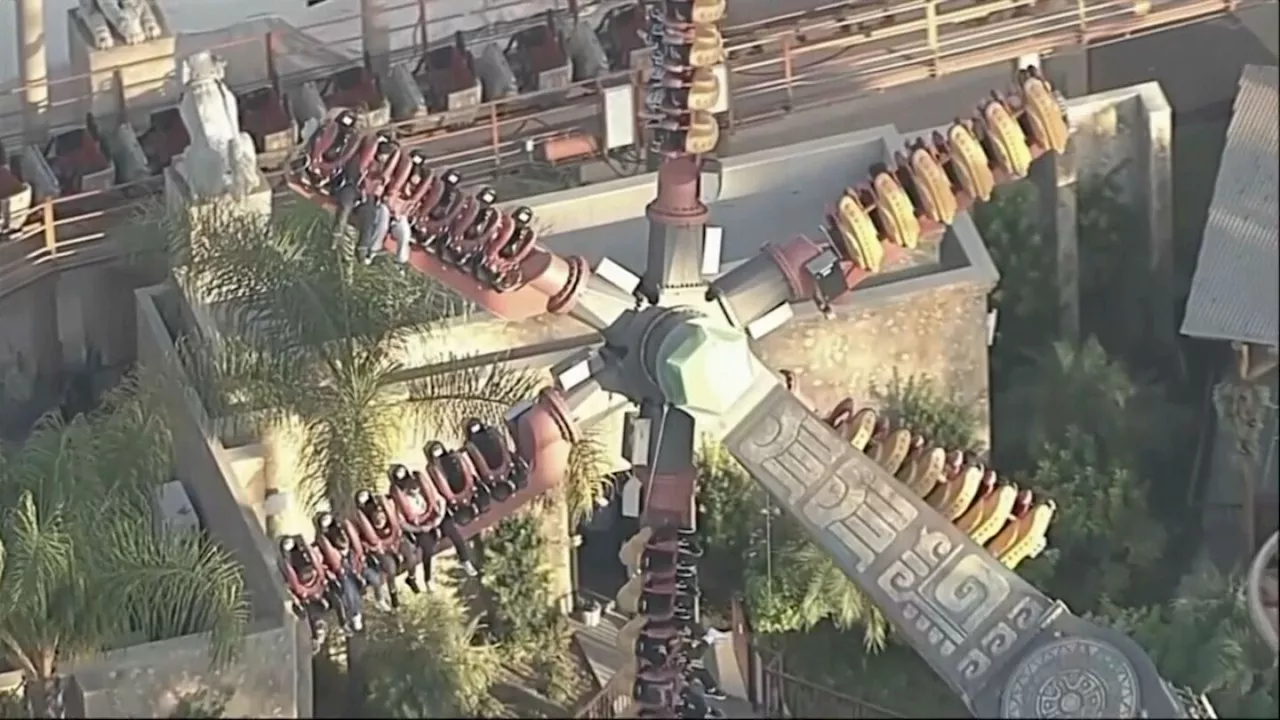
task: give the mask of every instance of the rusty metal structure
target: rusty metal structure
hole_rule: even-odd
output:
[[[1064,150],[1069,132],[1057,94],[1033,68],[1018,72],[1013,93],[994,93],[943,132],[910,141],[891,163],[868,168],[867,180],[837,194],[818,238],[800,236],[767,245],[758,255],[709,282],[701,273],[707,210],[700,197],[701,156],[714,149],[719,127],[702,109],[714,103],[723,0],[668,0],[647,11],[654,64],[646,95],[646,129],[652,149],[661,155],[655,200],[650,204],[647,267],[636,273],[606,259],[592,269],[581,257],[561,257],[536,243],[527,209],[498,210],[491,193],[428,188],[417,206],[404,209],[415,235],[407,263],[502,318],[519,320],[545,313],[568,314],[600,332],[604,346],[582,351],[552,369],[556,381],[531,404],[511,410],[505,432],[487,429],[510,461],[479,463],[469,446],[428,457],[428,473],[469,519],[465,533],[474,534],[561,480],[572,445],[585,429],[611,413],[627,413],[625,455],[643,485],[642,531],[625,545],[620,557],[634,574],[618,596],[619,608],[636,616],[619,635],[619,647],[636,659],[618,675],[631,686],[631,715],[674,718],[687,709],[683,627],[698,616],[694,449],[697,434],[715,437],[838,563],[975,715],[989,717],[1203,717],[1203,703],[1167,685],[1140,647],[1121,634],[1081,619],[1016,575],[1011,568],[1042,550],[1054,507],[1004,483],[973,457],[931,444],[909,428],[887,428],[872,411],[843,404],[822,420],[791,392],[786,378],[761,365],[749,343],[788,321],[794,304],[811,303],[828,312],[897,252],[945,229],[958,213],[989,198],[995,185],[1024,177],[1038,157]],[[332,155],[378,146],[375,135],[341,137],[331,123],[289,182],[296,192],[334,206]],[[369,152],[358,173],[370,198],[399,174],[388,153]],[[522,474],[519,483],[497,499],[493,463]],[[389,234],[382,244],[398,250],[401,242]],[[424,174],[434,184],[452,173]]]

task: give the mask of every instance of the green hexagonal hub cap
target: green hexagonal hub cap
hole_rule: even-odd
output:
[[[679,407],[711,414],[719,414],[729,409],[750,386],[754,372],[750,347],[745,334],[712,323],[704,318],[693,318],[674,328],[663,340],[658,350],[657,379],[660,387],[669,402]]]

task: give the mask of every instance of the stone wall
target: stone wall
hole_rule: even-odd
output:
[[[763,361],[774,369],[789,369],[795,373],[801,394],[822,414],[846,396],[853,397],[859,405],[880,406],[884,393],[896,379],[922,376],[933,381],[940,392],[976,409],[984,442],[988,429],[988,369],[986,317],[989,285],[972,283],[900,296],[884,303],[850,308],[832,321],[815,315],[795,321],[764,338],[759,344]]]

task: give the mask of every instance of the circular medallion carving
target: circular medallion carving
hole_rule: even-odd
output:
[[[1136,718],[1140,706],[1137,676],[1132,666],[1122,652],[1110,644],[1097,640],[1081,638],[1067,638],[1054,641],[1034,650],[1016,667],[1002,694],[1002,717],[1010,718]]]

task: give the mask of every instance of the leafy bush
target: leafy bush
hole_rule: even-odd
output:
[[[1185,578],[1175,599],[1158,606],[1123,608],[1106,601],[1093,619],[1127,634],[1148,651],[1165,680],[1209,695],[1220,717],[1255,718],[1277,718],[1277,675],[1276,656],[1264,643],[1253,626],[1241,577],[1223,575],[1204,562]]]
[[[1103,347],[1114,356],[1124,358],[1132,366],[1167,365],[1168,358],[1154,358],[1151,351],[1162,346],[1152,342],[1155,329],[1150,319],[1151,299],[1156,291],[1147,257],[1150,253],[1144,238],[1143,222],[1133,205],[1126,197],[1115,172],[1105,175],[1082,179],[1078,186],[1079,285],[1081,330],[1084,334],[1096,336]]]
[[[789,521],[775,522],[779,529],[770,554],[768,547],[749,567],[746,585],[748,606],[751,610],[754,630],[773,634],[812,630],[827,622],[841,630],[861,629],[863,646],[869,652],[878,652],[886,647],[890,628],[878,607],[854,584],[825,551],[799,535],[798,529]]]
[[[912,376],[904,379],[895,371],[889,386],[880,393],[885,410],[896,425],[906,426],[928,438],[932,443],[951,449],[978,450],[980,445],[977,435],[980,425],[978,414],[971,405],[954,398],[944,395],[932,379],[922,375]]]
[[[1055,499],[1058,510],[1049,535],[1050,549],[1028,568],[1028,574],[1048,593],[1063,600],[1077,612],[1092,611],[1101,596],[1128,599],[1131,588],[1144,586],[1164,556],[1166,541],[1164,528],[1148,507],[1149,488],[1146,480],[1127,467],[1107,466],[1100,456],[1097,438],[1073,426],[1059,439],[1045,445],[1036,457],[1036,464],[1025,483],[1040,496]],[[1053,568],[1051,576],[1046,574],[1045,566]]]
[[[542,633],[548,642],[534,660],[533,665],[537,690],[553,702],[566,707],[577,700],[582,690],[582,676],[578,662],[572,651],[573,635],[572,630],[565,618],[557,613]]]
[[[700,565],[700,584],[705,602],[722,610],[728,609],[731,598],[742,590],[751,556],[758,551],[756,536],[762,534],[766,497],[754,479],[718,444],[706,443],[696,459],[698,474],[699,533],[703,539],[706,553]]]
[[[430,593],[415,597],[390,614],[370,608],[365,636],[366,648],[360,660],[365,686],[365,716],[372,717],[418,718],[433,717],[494,717],[506,711],[492,698],[491,691],[500,678],[502,655],[497,646],[483,642],[478,636],[478,620],[469,618],[459,601],[452,594]]]
[[[545,558],[545,543],[537,516],[526,511],[504,519],[484,541],[485,572],[481,580],[490,597],[490,631],[502,642],[522,648],[529,647],[533,639],[530,635],[534,628],[546,625],[550,598],[550,573]]]
[[[698,457],[700,518],[699,525],[707,550],[701,563],[702,591],[711,606],[725,607],[731,596],[744,589],[756,632],[779,633],[811,629],[826,620],[841,628],[862,627],[867,647],[883,648],[888,630],[878,610],[821,549],[814,545],[790,518],[778,515],[756,483],[722,448],[709,444],[703,447]]]
[[[1034,364],[1014,373],[995,398],[996,424],[994,439],[999,467],[1012,468],[1034,467],[1036,453],[1047,444],[1054,443],[1073,427],[1085,429],[1097,439],[1099,458],[1108,465],[1129,467],[1144,471],[1166,471],[1169,457],[1184,451],[1170,442],[1186,429],[1186,413],[1167,399],[1161,388],[1134,378],[1124,364],[1111,358],[1096,339],[1090,338],[1079,346],[1059,341],[1037,356]]]
[[[974,222],[1000,275],[999,283],[991,295],[991,305],[1000,312],[992,357],[993,375],[999,375],[1021,363],[1024,349],[1038,346],[1056,337],[1059,324],[1058,271],[1055,251],[1041,229],[1036,188],[1028,182],[999,187],[990,202],[978,205],[974,210]]]
[[[554,605],[541,515],[527,510],[503,520],[485,540],[485,572],[481,579],[488,596],[491,635],[504,646],[504,660],[509,665],[528,665],[533,672],[535,689],[557,704],[567,704],[576,700],[580,685],[579,665],[572,649],[573,635],[567,621]]]

